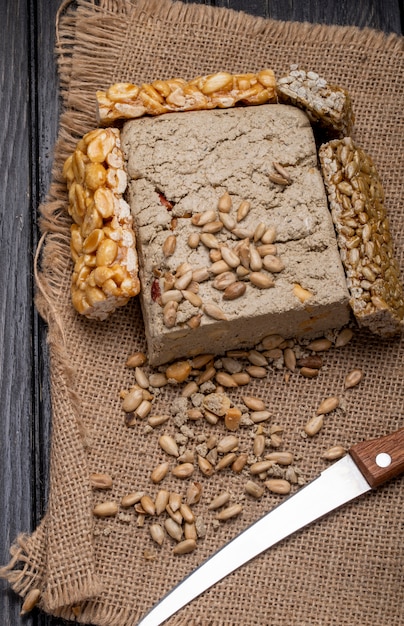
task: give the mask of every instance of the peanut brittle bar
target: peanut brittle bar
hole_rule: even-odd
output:
[[[265,69],[256,74],[250,73],[233,75],[227,72],[220,72],[205,76],[201,76],[189,81],[179,78],[175,78],[167,80],[157,80],[150,84],[145,84],[138,86],[131,83],[118,83],[109,87],[106,92],[100,91],[96,93],[98,112],[98,118],[101,125],[111,125],[117,120],[138,118],[147,115],[158,115],[170,112],[191,111],[196,110],[233,107],[238,104],[257,105],[277,101],[275,76],[272,70]]]
[[[118,129],[97,129],[88,133],[80,140],[74,153],[66,160],[63,172],[68,185],[69,199],[68,211],[74,222],[71,226],[71,253],[74,264],[71,291],[73,305],[78,312],[90,318],[102,320],[106,318],[118,307],[125,305],[131,297],[139,293],[138,263],[132,217],[128,205],[122,197],[127,185],[127,180],[122,153],[120,147],[120,134]]]

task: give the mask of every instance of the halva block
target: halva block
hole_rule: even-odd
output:
[[[266,335],[278,333],[285,337],[316,336],[327,329],[341,327],[349,321],[349,296],[321,175],[317,163],[317,152],[309,120],[303,111],[287,105],[268,104],[260,106],[166,114],[153,118],[142,118],[125,123],[122,132],[122,148],[126,159],[128,178],[128,199],[134,219],[138,245],[141,299],[150,363],[156,365],[178,358],[205,352],[221,353],[229,349],[255,346]]]

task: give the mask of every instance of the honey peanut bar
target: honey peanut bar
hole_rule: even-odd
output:
[[[373,161],[349,136],[341,140],[335,139],[320,147],[319,156],[329,200],[333,220],[337,233],[337,238],[351,296],[350,303],[358,324],[383,337],[391,337],[403,331],[404,304],[403,289],[400,280],[398,263],[394,255],[393,245],[384,203],[384,192]]]
[[[289,74],[279,79],[277,85],[278,98],[280,102],[297,106],[303,109],[309,117],[310,121],[323,127],[334,137],[341,137],[348,136],[351,132],[354,120],[350,95],[346,90],[339,86],[328,84],[325,78],[319,76],[316,72],[299,69],[297,65],[292,65]]]
[[[74,222],[71,227],[71,255],[75,264],[72,278],[71,293],[73,305],[78,312],[89,318],[101,320],[106,319],[116,308],[124,305],[139,292],[138,263],[133,226],[133,219],[128,205],[122,197],[128,183],[120,145],[120,134],[117,128],[93,130],[85,135],[78,143],[75,152],[65,161],[63,173],[68,185],[69,201],[68,211]]]
[[[273,102],[277,101],[275,76],[272,70],[265,69],[256,74],[231,74],[227,72],[220,72],[204,76],[200,76],[188,82],[184,79],[178,78],[167,80],[157,80],[150,84],[144,84],[139,87],[131,83],[118,83],[111,86],[106,92],[100,90],[96,92],[98,118],[101,125],[107,126],[113,124],[116,120],[137,118],[146,115],[158,115],[163,113],[233,107],[237,104],[255,105]]]

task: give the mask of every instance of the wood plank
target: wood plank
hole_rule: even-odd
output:
[[[32,94],[35,99],[36,113],[36,125],[32,129],[35,147],[34,159],[36,164],[33,179],[33,235],[35,246],[38,240],[37,219],[39,215],[36,209],[46,198],[50,185],[54,146],[57,138],[59,117],[59,99],[56,57],[54,52],[55,40],[55,19],[60,0],[49,0],[45,2],[30,0],[31,10],[31,30],[42,34],[35,41],[33,54],[36,60],[36,66],[31,78],[35,85],[35,93]],[[49,465],[51,418],[48,361],[48,352],[46,340],[46,325],[37,313],[34,318],[33,343],[35,354],[35,378],[36,386],[34,392],[35,412],[36,418],[33,431],[34,443],[35,500],[34,517],[35,525],[42,518],[46,508]]]
[[[54,51],[56,14],[61,0],[49,0],[43,1],[29,0],[31,7],[31,31],[36,33],[34,54],[36,61],[35,72],[30,79],[35,82],[36,124],[35,135],[37,158],[36,176],[33,187],[35,198],[35,207],[45,200],[51,180],[51,173],[53,158],[53,149],[57,138],[59,115],[59,99],[56,57]],[[51,422],[51,404],[49,384],[49,371],[48,350],[46,340],[46,325],[36,314],[34,332],[34,345],[37,352],[35,365],[36,385],[34,393],[35,411],[35,419],[33,427],[34,449],[33,463],[34,487],[32,505],[35,525],[39,523],[46,511],[49,483]],[[65,621],[50,616],[35,610],[29,617],[33,622],[28,626],[59,626],[66,625]]]
[[[267,0],[268,14],[275,19],[286,20],[306,21],[316,23],[344,25],[355,25],[361,27],[369,27],[387,32],[401,33],[400,5],[399,0],[364,0],[360,1],[344,0],[324,0],[320,2],[302,2],[298,0],[289,0],[288,4],[281,0]],[[248,1],[242,4],[248,5]]]
[[[352,2],[352,0],[326,0],[315,2],[311,2],[299,0],[258,0],[196,0],[196,2],[213,6],[232,8],[236,10],[268,18],[289,21],[305,21],[313,23],[365,26],[380,30],[402,34],[402,30],[399,0],[362,0],[358,2]]]
[[[27,6],[25,0],[16,0],[11,3],[0,3],[0,22],[3,27],[3,35],[0,42],[1,74],[6,89],[0,89],[0,107],[7,120],[7,124],[0,124],[0,206],[5,208],[0,215],[0,262],[2,270],[0,274],[0,396],[2,400],[2,418],[0,422],[0,454],[2,466],[1,479],[0,509],[2,517],[0,525],[0,562],[8,562],[8,549],[18,533],[23,531],[28,532],[33,528],[31,510],[32,495],[31,478],[31,430],[33,418],[32,403],[32,386],[33,382],[31,337],[32,317],[32,289],[30,193],[31,160],[30,147],[29,56],[29,39]],[[0,595],[0,613],[3,617],[2,623],[10,626],[19,623],[20,602],[16,602],[14,594],[7,590]],[[6,583],[2,580],[1,589],[6,589]]]
[[[48,365],[45,328],[33,306],[32,260],[38,237],[37,232],[36,207],[44,198],[50,182],[52,161],[58,121],[58,98],[55,60],[53,55],[55,14],[60,0],[44,3],[19,1],[0,4],[0,22],[5,26],[5,37],[1,41],[2,77],[7,88],[0,93],[2,110],[9,112],[8,121],[0,130],[1,159],[0,206],[8,208],[0,216],[0,234],[3,244],[0,251],[0,260],[5,271],[0,278],[0,316],[2,323],[0,329],[0,390],[3,403],[4,417],[0,423],[1,467],[2,492],[0,505],[4,521],[1,525],[1,563],[8,562],[8,549],[18,533],[32,531],[44,514],[48,484],[47,478],[49,461],[50,405],[48,385]],[[7,588],[0,596],[0,613],[10,626],[19,623],[20,599]],[[42,618],[34,613],[25,619],[26,625],[37,624]],[[7,584],[2,580],[2,590]]]

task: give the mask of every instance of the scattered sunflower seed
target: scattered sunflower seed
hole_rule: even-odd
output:
[[[215,517],[216,520],[222,521],[226,521],[237,516],[242,512],[243,508],[241,504],[233,504],[217,513]]]
[[[351,388],[359,384],[363,377],[363,370],[358,368],[359,369],[354,369],[349,372],[346,376],[344,381],[344,385],[345,389]]]

